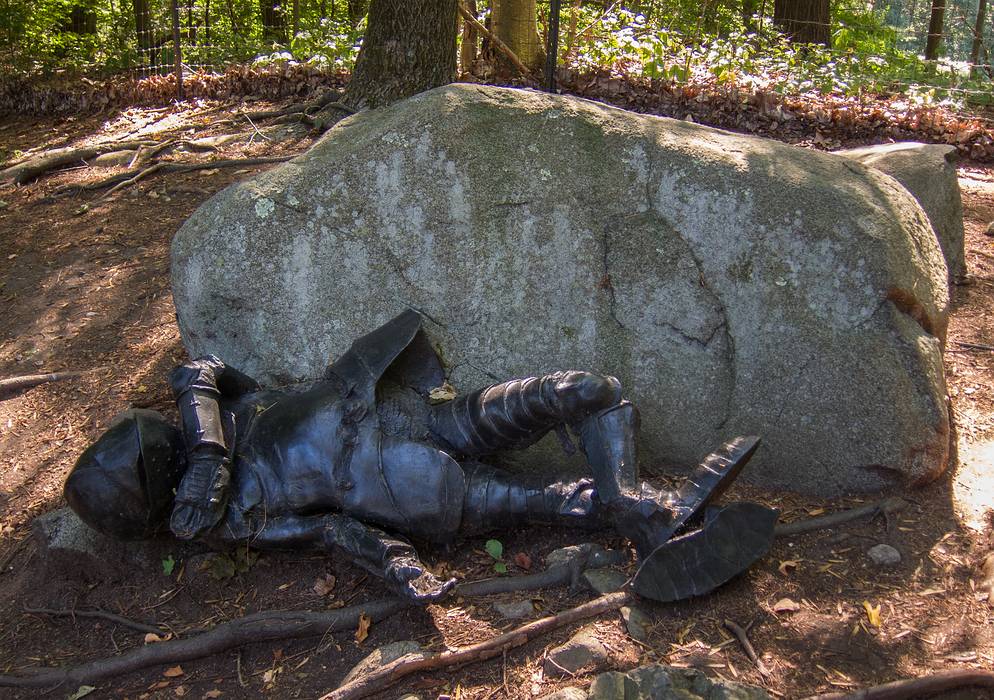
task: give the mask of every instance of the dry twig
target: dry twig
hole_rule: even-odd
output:
[[[729,619],[724,619],[723,626],[734,635],[742,647],[747,657],[757,668],[760,673],[765,676],[771,672],[758,656],[747,635],[747,631],[736,623]]]
[[[46,615],[57,617],[88,618],[96,618],[105,620],[140,632],[160,635],[165,634],[163,630],[157,627],[132,620],[122,616],[99,609],[91,610],[58,609],[40,608],[32,608],[25,606],[23,609],[24,613]]]
[[[511,49],[480,22],[470,10],[466,7],[464,3],[460,0],[459,5],[459,11],[465,20],[491,42],[515,67],[520,72],[522,76],[535,83],[539,82]]]
[[[880,513],[887,517],[904,509],[908,504],[904,499],[897,497],[890,497],[879,502],[822,516],[803,519],[795,522],[778,524],[775,529],[775,536],[780,537],[804,533],[829,528],[865,517],[873,517]]]
[[[383,666],[323,696],[320,700],[354,700],[381,691],[406,676],[416,672],[443,668],[449,669],[478,661],[487,660],[526,643],[539,636],[577,621],[618,609],[631,601],[633,594],[626,590],[606,594],[558,614],[527,623],[489,640],[425,658],[406,656]]]
[[[918,678],[895,681],[859,690],[852,693],[832,693],[810,696],[804,700],[912,700],[951,690],[972,686],[977,687],[994,688],[994,672],[971,669],[956,669]]]
[[[42,374],[26,375],[0,379],[0,400],[8,399],[23,391],[43,384],[76,378],[104,368],[95,368],[90,370],[78,371],[67,371]]]

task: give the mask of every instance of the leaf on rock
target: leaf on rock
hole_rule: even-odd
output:
[[[368,637],[371,624],[371,618],[364,613],[361,613],[359,618],[358,625],[355,635],[356,642],[360,644]]]
[[[429,392],[429,402],[432,404],[437,404],[453,400],[457,395],[454,387],[446,381],[441,386],[433,389]]]

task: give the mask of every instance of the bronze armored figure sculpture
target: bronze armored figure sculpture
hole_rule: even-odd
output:
[[[138,409],[125,412],[80,458],[64,486],[68,504],[91,526],[107,535],[130,539],[148,537],[168,526],[179,539],[197,538],[216,546],[247,541],[259,548],[311,547],[343,550],[359,564],[384,579],[398,593],[420,603],[439,599],[455,584],[437,579],[422,563],[410,540],[438,544],[520,522],[558,523],[583,528],[611,528],[632,541],[643,563],[632,582],[636,592],[663,602],[705,593],[741,572],[767,551],[777,513],[750,502],[715,509],[709,505],[733,480],[756,448],[757,438],[736,438],[704,460],[676,492],[662,492],[639,480],[635,440],[639,425],[637,408],[625,399],[616,378],[573,370],[505,382],[432,406],[427,393],[444,382],[443,368],[414,311],[407,311],[360,339],[309,390],[298,392],[263,390],[253,380],[211,356],[178,366],[169,376],[183,424],[179,431],[156,412]],[[551,430],[561,431],[568,445],[567,429],[574,433],[591,469],[591,478],[550,482],[537,476],[510,474],[486,461],[503,450],[527,448]]]

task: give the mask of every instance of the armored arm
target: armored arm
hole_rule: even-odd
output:
[[[345,515],[328,516],[324,536],[325,544],[336,546],[345,551],[360,565],[372,573],[383,578],[396,593],[415,602],[424,604],[438,600],[447,594],[455,584],[455,579],[441,581],[430,572],[420,560],[414,547],[406,541]]]
[[[258,388],[254,381],[243,374],[225,366],[223,362],[212,355],[183,364],[171,372],[169,379],[180,413],[187,458],[187,469],[178,487],[169,527],[179,539],[192,539],[216,526],[223,517],[228,497],[228,489],[231,475],[229,454],[234,442],[234,425],[229,416],[227,436],[219,404],[221,392],[218,385],[225,386],[229,393],[240,393]]]

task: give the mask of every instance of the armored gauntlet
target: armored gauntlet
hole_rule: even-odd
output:
[[[227,442],[224,433],[219,403],[220,393],[217,387],[217,374],[225,369],[224,364],[217,357],[210,356],[187,363],[175,369],[170,375],[170,381],[181,416],[188,466],[177,491],[169,527],[179,539],[192,539],[216,526],[223,517],[227,502],[230,473]]]

